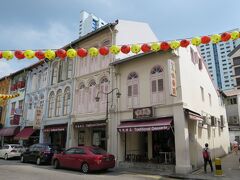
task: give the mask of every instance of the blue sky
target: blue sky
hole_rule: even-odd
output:
[[[28,49],[58,48],[78,38],[79,14],[82,9],[93,13],[108,22],[112,22],[117,19],[121,19],[148,22],[155,33],[160,40],[168,40],[218,33],[240,27],[240,0],[187,0],[150,0],[146,1],[140,0],[67,0],[42,0],[38,1],[30,0],[1,0],[0,7],[0,50]],[[7,61],[2,59],[0,61],[0,77],[13,72],[34,63],[36,61],[24,59],[20,61],[16,60]]]

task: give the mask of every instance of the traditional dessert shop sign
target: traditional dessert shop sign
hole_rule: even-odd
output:
[[[151,107],[142,107],[144,108],[139,108],[133,109],[133,118],[136,119],[151,117],[153,117],[153,108]]]

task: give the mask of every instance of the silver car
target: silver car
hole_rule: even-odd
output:
[[[23,150],[23,146],[22,146],[18,144],[4,144],[2,148],[0,150],[0,158],[4,158],[6,160],[10,158],[19,157],[20,157],[21,154]]]

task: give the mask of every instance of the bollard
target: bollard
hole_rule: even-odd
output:
[[[215,161],[215,176],[223,176],[223,173],[221,165],[221,159],[220,158],[216,158]]]

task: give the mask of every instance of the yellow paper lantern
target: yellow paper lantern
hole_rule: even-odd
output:
[[[115,54],[119,54],[120,51],[120,47],[115,45],[113,45],[110,47],[110,51],[111,53],[117,55]]]
[[[90,57],[94,57],[98,56],[99,52],[97,48],[93,47],[91,47],[88,52],[89,52]]]
[[[194,39],[193,37],[191,41],[192,45],[199,46],[201,43],[201,38],[199,37],[195,37]]]
[[[215,34],[211,36],[211,39],[212,43],[216,44],[217,43],[221,41],[221,36],[219,34]]]
[[[137,44],[136,45],[132,45],[131,47],[131,51],[132,53],[136,53],[136,54],[140,52],[141,50],[141,46]]]
[[[12,52],[10,51],[3,51],[2,56],[4,58],[7,60],[13,59],[14,56]]]
[[[151,50],[155,52],[159,51],[160,49],[160,44],[158,43],[155,43],[151,44]]]
[[[24,56],[28,59],[31,59],[35,57],[35,52],[31,50],[27,50],[24,52]]]
[[[67,52],[67,57],[72,59],[76,57],[77,55],[77,53],[75,49],[68,49]]]
[[[238,39],[239,37],[239,32],[238,31],[235,31],[231,32],[231,39],[234,40]]]
[[[170,45],[171,49],[176,49],[180,47],[180,42],[178,41],[174,41],[170,42]]]
[[[49,49],[50,50],[45,51],[44,55],[45,57],[46,58],[50,60],[54,59],[56,56],[54,51]]]

